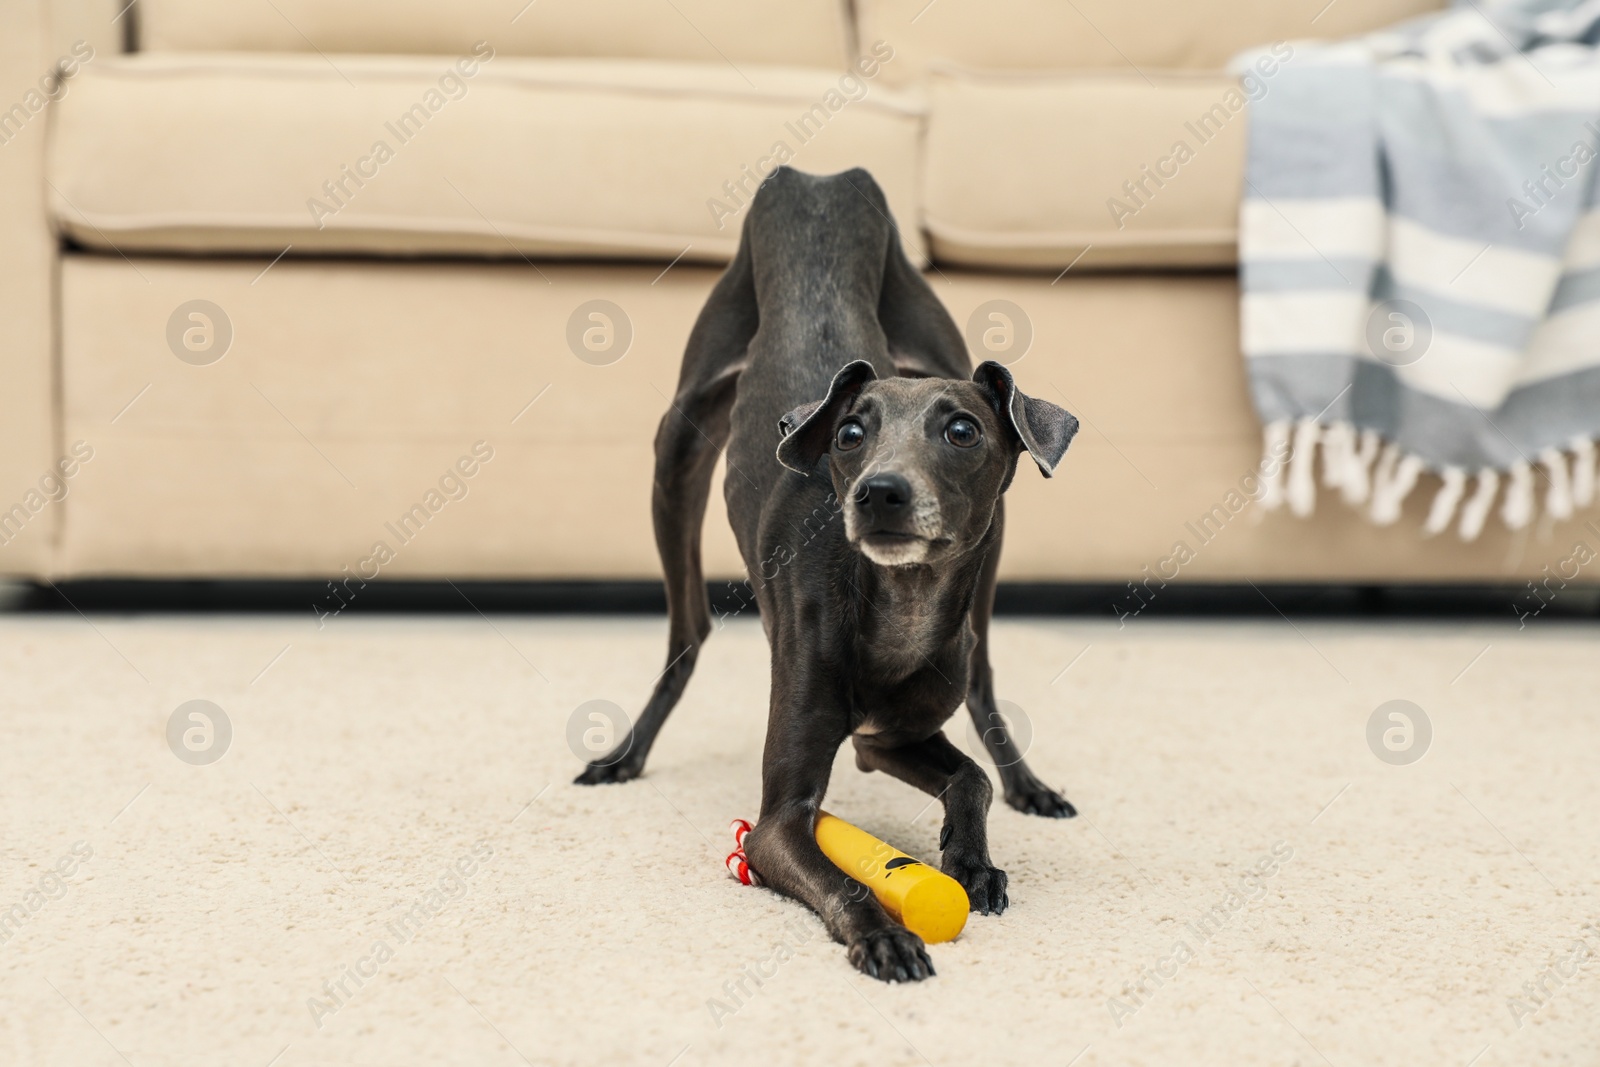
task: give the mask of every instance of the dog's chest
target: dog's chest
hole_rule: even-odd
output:
[[[903,679],[936,665],[939,661],[953,658],[947,628],[937,626],[931,616],[910,620],[881,620],[876,632],[863,642],[860,654],[867,665],[871,677],[891,681]]]
[[[946,721],[965,699],[972,643],[961,634],[950,635],[948,629],[937,631],[930,627],[920,632],[907,628],[894,635],[884,635],[859,650],[860,671],[854,685],[857,714],[856,732],[884,735],[904,735],[908,740],[925,738]]]
[[[964,658],[974,640],[964,602],[946,589],[885,584],[864,593],[864,606],[859,615],[858,654],[875,668],[883,678],[901,678],[946,659]]]

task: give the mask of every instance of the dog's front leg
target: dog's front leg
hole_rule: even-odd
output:
[[[833,757],[848,732],[844,711],[835,701],[775,696],[763,762],[763,796],[759,821],[744,841],[748,860],[765,885],[808,905],[820,916],[833,939],[845,945],[851,962],[860,971],[884,981],[918,981],[935,973],[921,939],[892,919],[864,884],[846,875],[825,856],[815,840],[815,825],[829,778]]]
[[[984,563],[971,613],[971,623],[978,642],[972,654],[967,705],[974,724],[998,772],[1007,804],[1021,812],[1055,818],[1070,818],[1077,814],[1075,807],[1064,797],[1042,782],[1030,768],[998,708],[994,693],[993,673],[989,660],[989,636],[1004,526],[1004,498],[996,503],[994,523],[995,539]]]
[[[994,791],[987,775],[976,762],[953,745],[941,731],[924,741],[891,747],[876,743],[872,737],[855,736],[858,767],[865,771],[881,770],[941,800],[946,814],[940,838],[941,869],[962,884],[967,893],[971,909],[986,914],[1001,914],[1009,904],[1006,873],[992,865],[987,844],[987,818]]]

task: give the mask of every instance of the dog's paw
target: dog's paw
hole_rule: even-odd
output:
[[[1066,798],[1041,783],[1035,782],[1027,786],[1004,793],[1007,804],[1020,812],[1050,818],[1071,818],[1077,816],[1077,810]]]
[[[642,765],[637,765],[627,759],[608,764],[600,761],[595,761],[588,764],[583,772],[574,779],[574,784],[589,785],[612,784],[625,782],[638,777],[642,771]]]
[[[942,866],[943,871],[962,885],[968,896],[970,909],[985,915],[1003,913],[1010,903],[1007,894],[1008,878],[1004,871],[981,862],[968,860],[956,855],[946,854]]]
[[[891,982],[920,981],[936,974],[923,942],[917,935],[901,926],[890,926],[857,937],[848,942],[847,949],[849,960],[859,971],[882,981]]]

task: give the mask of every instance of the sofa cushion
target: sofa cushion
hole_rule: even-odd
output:
[[[502,54],[539,57],[620,57],[688,60],[727,64],[748,62],[843,67],[850,47],[844,0],[677,0],[643,3],[631,0],[214,0],[141,0],[139,7],[142,51],[266,51],[410,54],[460,53],[485,39]]]
[[[916,181],[920,107],[862,77],[818,69],[610,60],[529,59],[467,54],[465,58],[290,55],[148,55],[96,61],[55,109],[49,172],[53,215],[65,233],[87,246],[128,251],[278,252],[285,250],[389,254],[550,255],[726,261],[736,249],[743,209],[760,176],[784,161],[818,174],[864,165],[884,187],[913,259],[921,260]]]
[[[652,438],[680,368],[684,341],[718,275],[705,267],[545,264],[548,284],[521,265],[286,260],[262,274],[270,259],[204,260],[68,255],[60,266],[60,441],[88,441],[96,450],[62,502],[55,577],[320,577],[353,594],[367,578],[657,579],[661,572],[651,532]],[[1515,535],[1496,523],[1478,544],[1416,536],[1432,485],[1408,496],[1408,522],[1379,528],[1325,494],[1313,524],[1246,504],[1262,446],[1238,349],[1239,288],[1227,275],[1035,277],[947,270],[934,286],[959,326],[970,328],[998,298],[1027,309],[1032,347],[1004,356],[1023,390],[1071,409],[1084,424],[1052,480],[1024,461],[1008,494],[1002,580],[1071,581],[1500,581],[1536,577],[1548,555],[1516,552]],[[631,321],[631,344],[606,363],[576,357],[566,337],[575,313],[596,298],[612,301]],[[227,319],[231,346],[203,366],[175,355],[168,338],[175,311],[196,300],[211,301]],[[705,573],[719,582],[744,573],[725,513],[720,472],[713,483],[704,530]],[[1552,544],[1572,544],[1583,515],[1551,530]],[[320,596],[305,618],[338,609],[340,596]]]
[[[1066,3],[1031,0],[856,0],[860,41],[889,40],[898,54],[884,76],[891,85],[917,81],[930,66],[942,60],[969,67],[1004,69],[1218,70],[1240,50],[1275,41],[1342,37],[1387,26],[1417,14],[1448,6],[1445,0],[1072,0]]]
[[[929,80],[929,112],[923,194],[925,221],[936,259],[956,264],[1061,270],[1076,262],[1084,266],[1191,266],[1229,264],[1236,260],[1236,223],[1244,157],[1247,92],[1270,91],[1270,78],[1245,89],[1230,75],[1099,72],[1056,75],[979,75],[937,68]]]

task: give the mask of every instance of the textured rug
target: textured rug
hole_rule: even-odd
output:
[[[742,619],[715,635],[642,780],[593,790],[569,785],[596,700],[636,710],[661,666],[665,624],[658,619],[332,618],[322,630],[296,618],[0,617],[0,784],[0,1062],[27,1067],[250,1065],[896,1064],[1592,1064],[1600,1062],[1600,791],[1595,628],[1533,619],[1524,626],[1256,622],[1192,623],[1007,620],[996,627],[999,689],[1033,728],[1030,762],[1082,809],[1080,819],[1051,823],[997,806],[990,825],[994,857],[1009,872],[1012,907],[1003,917],[974,916],[958,941],[933,948],[937,979],[889,987],[856,974],[806,910],[727,875],[728,820],[757,812],[768,659],[759,625]],[[935,859],[940,814],[923,795],[839,759],[828,808],[914,854]]]

